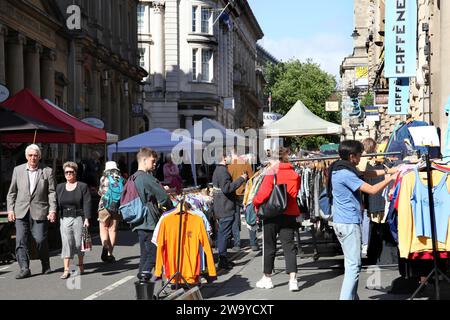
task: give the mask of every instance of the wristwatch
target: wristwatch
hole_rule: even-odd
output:
[[[385,174],[388,174],[388,168],[386,167],[384,167],[384,170]]]

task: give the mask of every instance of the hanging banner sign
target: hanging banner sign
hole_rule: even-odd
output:
[[[409,78],[389,78],[389,92],[388,111],[388,115],[404,115],[408,114],[409,104]]]
[[[412,77],[416,76],[417,28],[417,0],[386,0],[385,11],[385,23],[386,27],[385,40],[385,78],[397,78]]]

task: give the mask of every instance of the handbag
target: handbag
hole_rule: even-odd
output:
[[[82,230],[81,239],[81,250],[82,252],[91,251],[92,249],[92,240],[89,232],[87,227],[83,226]]]
[[[276,174],[274,172],[274,177],[273,188],[271,194],[269,198],[265,203],[261,205],[257,215],[261,218],[259,219],[264,219],[273,218],[282,214],[283,214],[287,207],[287,184],[277,184]]]
[[[98,218],[100,222],[106,223],[108,219],[112,218],[111,217],[111,213],[105,208],[104,208],[98,211]]]

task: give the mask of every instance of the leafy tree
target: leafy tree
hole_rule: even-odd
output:
[[[286,62],[282,62],[276,65],[269,64],[265,70],[265,74],[268,84],[266,87],[266,94],[272,93],[272,111],[285,115],[296,102],[300,99],[311,112],[325,120],[336,123],[341,123],[340,112],[329,112],[325,111],[325,103],[331,95],[336,89],[336,81],[333,75],[329,74],[322,70],[318,64],[314,63],[311,59],[307,59],[304,63],[298,60],[290,60]],[[305,149],[318,149],[322,144],[339,141],[339,137],[333,136],[320,136],[316,137],[298,137],[286,139],[295,148],[301,147]]]

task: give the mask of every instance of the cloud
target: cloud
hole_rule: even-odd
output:
[[[277,39],[265,37],[258,43],[278,59],[285,61],[294,58],[304,62],[307,58],[311,58],[314,62],[319,64],[323,70],[331,74],[335,75],[337,80],[340,78],[339,71],[340,66],[344,58],[352,53],[352,44],[351,39],[342,42],[342,35],[334,34],[321,34],[304,38],[294,37],[288,37]]]

